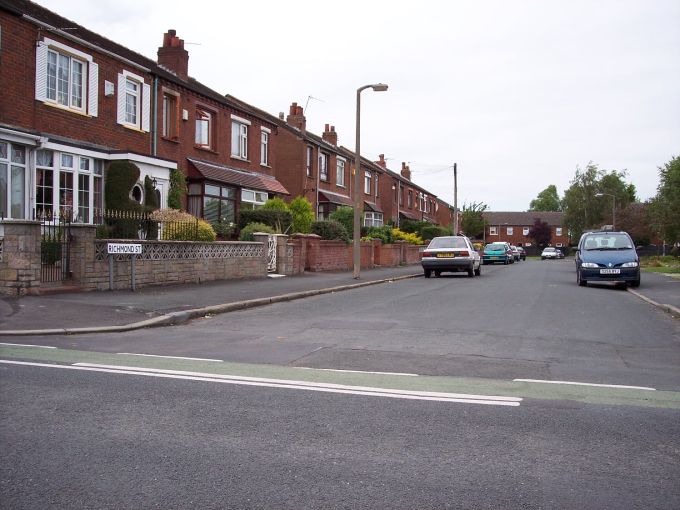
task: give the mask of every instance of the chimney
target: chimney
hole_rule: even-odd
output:
[[[384,156],[386,156],[383,154],[379,154],[379,161],[374,162],[381,167],[386,169],[386,161]]]
[[[303,108],[295,102],[293,102],[290,107],[289,114],[286,119],[287,124],[297,128],[304,132],[306,129],[306,119],[303,113]]]
[[[184,80],[188,80],[188,64],[189,56],[188,51],[184,49],[184,41],[176,36],[176,32],[173,28],[163,35],[163,46],[158,49],[158,64],[174,73],[180,78]]]
[[[335,126],[329,126],[329,124],[325,124],[325,130],[322,135],[322,139],[327,142],[337,147],[337,138],[338,140],[337,134],[335,130]]]
[[[402,162],[402,167],[401,172],[401,176],[410,181],[411,179],[411,172],[409,166],[404,162]]]

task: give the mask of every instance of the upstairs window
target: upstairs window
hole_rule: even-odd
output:
[[[523,227],[523,235],[526,236],[529,234],[530,228],[528,227]]]
[[[408,200],[407,204],[408,208],[412,208],[413,206],[413,195],[411,190],[409,190],[408,193]]]
[[[319,175],[320,179],[324,181],[328,181],[328,155],[320,152],[319,157]]]
[[[212,113],[206,110],[197,107],[196,114],[195,137],[195,145],[200,148],[211,149],[212,145],[211,143],[213,127],[212,128],[213,117]]]
[[[338,186],[345,187],[345,161],[338,158],[336,168],[336,183]]]
[[[507,236],[508,235],[510,236],[514,234],[514,227],[508,227],[506,228],[507,232]]]
[[[556,236],[562,236],[562,228],[560,227],[556,227]]]
[[[261,132],[261,142],[260,146],[261,150],[261,165],[265,166],[269,166],[268,152],[270,131],[262,127]]]
[[[313,160],[313,147],[307,145],[306,150],[306,175],[310,178],[313,174],[312,164]]]
[[[368,195],[370,195],[371,187],[371,183],[372,177],[370,172],[369,171],[365,171],[364,180],[364,193]]]
[[[92,56],[53,40],[47,38],[39,42],[36,51],[36,78],[35,83],[37,100],[76,112],[94,116],[98,116],[98,65],[93,62]]]
[[[178,98],[176,95],[169,92],[163,92],[163,103],[162,136],[165,138],[174,139],[178,139]]]
[[[492,226],[490,227],[489,228],[489,235],[498,235],[498,231],[497,228],[499,227]]]
[[[231,152],[231,156],[235,158],[246,160],[248,159],[248,128],[251,123],[248,120],[240,118],[232,114]]]
[[[150,130],[150,85],[145,83],[142,77],[124,70],[122,73],[118,74],[118,101],[117,122],[124,126],[147,132]]]

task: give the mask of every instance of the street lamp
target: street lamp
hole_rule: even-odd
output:
[[[396,190],[397,192],[397,214],[396,227],[399,228],[400,226],[400,208],[401,190],[401,186],[400,182],[396,182],[398,183],[392,185],[392,190]]]
[[[612,198],[612,229],[615,230],[615,216],[616,200],[616,196],[612,194],[600,192],[595,194],[596,197],[609,196],[613,197]]]
[[[360,132],[360,95],[363,90],[370,88],[379,92],[388,90],[388,85],[380,83],[377,84],[366,85],[357,89],[356,98],[356,150],[355,159],[354,192],[353,244],[353,278],[358,279],[360,275],[360,221],[362,208],[361,179]]]

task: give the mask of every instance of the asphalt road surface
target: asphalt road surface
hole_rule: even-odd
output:
[[[607,286],[576,286],[572,261],[527,261],[512,266],[484,266],[482,277],[451,276],[403,281],[202,319],[182,326],[115,335],[22,338],[23,345],[0,345],[0,456],[0,508],[680,508],[680,323],[626,292]]]

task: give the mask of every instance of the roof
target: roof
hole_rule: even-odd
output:
[[[187,158],[198,173],[207,179],[218,182],[256,190],[261,190],[276,193],[289,195],[289,193],[283,185],[273,177],[265,174],[239,169],[205,161]]]
[[[319,202],[327,202],[353,207],[354,204],[351,198],[346,196],[331,192],[323,190],[319,190]]]
[[[419,221],[422,219],[417,215],[415,214],[405,210],[399,210],[399,215],[407,218],[413,220]]]
[[[537,218],[551,226],[562,226],[563,222],[563,212],[534,211],[527,212],[483,212],[483,216],[490,226],[498,225],[532,226]]]
[[[379,204],[371,202],[365,201],[364,200],[365,209],[368,209],[369,211],[378,212],[382,213],[383,211]]]

